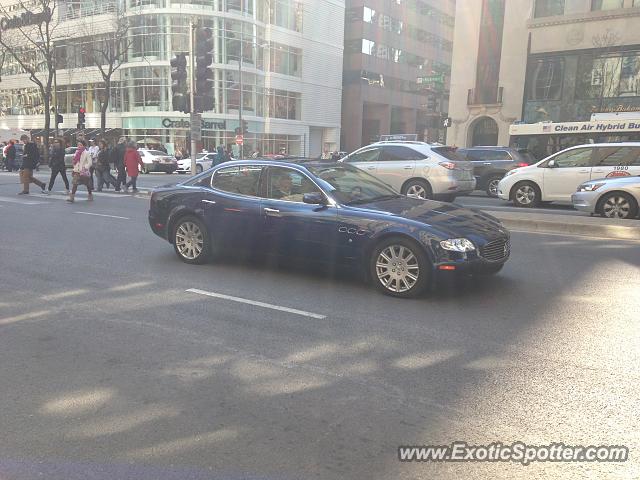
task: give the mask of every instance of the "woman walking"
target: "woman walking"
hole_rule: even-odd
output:
[[[130,178],[129,182],[127,182],[124,189],[127,193],[130,186],[133,192],[137,192],[137,178],[139,174],[139,167],[144,168],[144,164],[134,142],[130,142],[127,147],[125,155],[125,163],[127,174]]]
[[[95,170],[97,179],[97,191],[101,193],[103,185],[105,183],[108,190],[110,184],[116,187],[116,179],[112,176],[111,171],[108,147],[107,142],[101,139],[98,143],[99,150],[97,154],[97,158]]]
[[[51,174],[48,189],[50,193],[53,188],[56,177],[60,174],[65,186],[66,194],[69,194],[69,182],[66,173],[65,158],[65,151],[61,139],[56,139],[51,150],[50,161]]]
[[[86,142],[83,140],[78,140],[77,147],[73,162],[73,167],[72,192],[66,202],[73,203],[74,201],[76,192],[77,192],[78,185],[83,185],[87,188],[89,201],[93,201],[92,189],[92,185],[90,169],[92,165],[92,161],[91,156],[86,148]]]

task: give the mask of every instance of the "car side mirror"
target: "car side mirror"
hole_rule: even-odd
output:
[[[314,192],[310,193],[303,194],[303,203],[307,204],[316,205],[325,205],[327,204],[325,196],[319,192]]]
[[[550,168],[558,168],[558,166],[555,160],[553,159],[549,161],[547,165]]]

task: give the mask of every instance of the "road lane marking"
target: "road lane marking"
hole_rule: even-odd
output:
[[[26,205],[35,205],[46,204],[49,202],[37,201],[26,200],[16,198],[6,197],[0,197],[0,202],[4,202],[11,203]]]
[[[93,213],[87,212],[81,212],[77,211],[72,213],[77,214],[104,217],[110,218],[121,219],[130,220],[130,218],[129,217],[125,217],[112,215]]]
[[[308,317],[318,319],[326,319],[326,316],[305,311],[261,302],[228,295],[213,292],[209,292],[197,289],[189,289],[185,292],[232,301],[261,307],[285,312]]]
[[[636,243],[640,243],[640,240],[628,239],[614,239],[607,237],[600,237],[596,236],[565,233],[551,232],[537,231],[517,230],[508,228],[509,233],[530,234],[548,236],[555,236],[577,238],[585,240],[594,241],[606,241],[611,242],[613,239],[616,243],[623,242]]]

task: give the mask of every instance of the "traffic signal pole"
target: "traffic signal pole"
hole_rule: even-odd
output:
[[[189,66],[190,74],[190,115],[193,116],[196,110],[195,107],[195,63],[194,42],[195,26],[192,20],[189,25],[189,48],[190,62]],[[191,160],[191,174],[195,175],[197,170],[196,163],[196,141],[191,134],[190,136],[191,144],[190,152]]]
[[[242,135],[244,140],[243,121],[242,117],[243,115],[243,80],[242,73],[243,55],[244,31],[242,30],[239,37],[240,38],[239,73],[239,121],[240,135]],[[239,155],[240,159],[243,159],[243,155],[244,141],[239,145]]]

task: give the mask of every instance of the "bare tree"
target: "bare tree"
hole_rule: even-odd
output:
[[[8,28],[0,33],[0,46],[3,50],[3,54],[8,56],[14,60],[28,76],[29,80],[37,86],[43,102],[44,120],[44,134],[45,156],[48,156],[49,138],[51,123],[51,110],[52,90],[55,73],[55,59],[54,40],[55,30],[58,24],[56,18],[57,0],[31,0],[28,8],[23,1],[17,2],[21,17],[12,17],[5,4],[0,4],[0,18],[7,19]],[[35,11],[28,9],[32,7]]]
[[[101,117],[100,128],[104,134],[106,128],[106,118],[110,103],[113,84],[114,75],[125,62],[127,58],[128,51],[134,41],[130,35],[131,23],[125,13],[125,9],[114,2],[115,12],[111,18],[108,33],[102,34],[90,42],[87,49],[87,53],[91,63],[98,68],[102,78],[103,88],[99,98]]]

